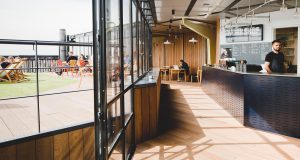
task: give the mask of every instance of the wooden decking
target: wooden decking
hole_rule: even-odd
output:
[[[45,94],[85,90],[85,91],[42,96],[41,95],[39,101],[40,103],[40,122],[41,132],[45,132],[57,129],[59,129],[84,123],[94,121],[94,104],[93,77],[88,76],[83,78],[80,88],[78,88],[78,83],[71,84],[66,86],[41,93],[41,94]],[[38,124],[37,97],[28,97],[30,98],[25,98],[5,100],[0,100],[0,143],[6,141],[22,137],[26,137],[38,133]],[[108,99],[110,99],[119,92],[119,89],[110,88],[112,89],[108,89]]]
[[[173,82],[162,86],[161,109],[160,129],[161,135],[154,139],[150,140],[138,145],[133,159],[137,160],[180,159],[203,160],[213,160],[232,159],[267,160],[300,159],[300,140],[293,138],[244,127],[229,114],[224,110],[202,91],[198,84],[184,83],[177,83]]]

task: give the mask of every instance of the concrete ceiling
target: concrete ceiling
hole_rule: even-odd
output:
[[[155,7],[157,19],[156,26],[152,28],[154,32],[186,32],[182,26],[183,29],[179,29],[181,18],[184,17],[190,18],[192,20],[196,23],[200,23],[208,25],[211,24],[215,24],[217,17],[226,18],[234,17],[237,15],[241,15],[249,11],[249,1],[250,3],[250,10],[257,7],[265,2],[270,0],[154,0]],[[282,4],[282,0],[273,0],[275,1],[268,4],[256,10],[255,9],[255,13],[262,13],[266,12],[279,10]],[[286,4],[288,8],[294,8],[296,0],[285,0],[285,4]],[[175,10],[175,14],[172,16],[172,10]],[[172,23],[169,22],[172,18]],[[208,14],[210,16],[204,16]]]

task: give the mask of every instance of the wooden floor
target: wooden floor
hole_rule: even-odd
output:
[[[41,93],[41,94],[45,94],[85,90],[87,91],[67,93],[43,96],[40,96],[39,100],[40,104],[40,122],[41,132],[47,132],[49,131],[94,121],[94,104],[93,77],[89,76],[83,78],[80,88],[78,88],[78,83],[71,84],[66,86]],[[5,100],[0,100],[0,143],[6,141],[18,138],[25,137],[38,133],[38,124],[37,97],[30,97],[28,98],[24,98]],[[108,100],[112,99],[120,90],[117,88],[111,88],[107,90]]]
[[[206,160],[239,160],[243,159],[256,160],[289,160],[300,159],[300,140],[293,138],[244,127],[210,98],[210,97],[203,92],[199,84],[170,82],[162,85],[161,110],[160,129],[161,135],[154,139],[150,140],[138,145],[133,159],[138,160],[171,160],[175,159]]]

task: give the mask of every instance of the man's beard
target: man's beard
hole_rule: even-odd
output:
[[[279,52],[280,50],[281,49],[277,49],[273,48],[274,51]]]

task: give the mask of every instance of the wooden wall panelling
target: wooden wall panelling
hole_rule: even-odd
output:
[[[85,160],[90,160],[95,159],[95,138],[94,127],[88,127],[83,129],[83,156]]]
[[[164,65],[169,66],[173,65],[173,64],[172,60],[174,55],[173,52],[174,48],[174,44],[170,44],[168,45],[164,45],[165,49],[165,58],[166,64]]]
[[[70,159],[69,154],[69,133],[61,133],[63,134],[55,135],[54,138],[54,160],[68,160]]]
[[[11,145],[13,146],[9,146],[1,148],[0,149],[0,160],[16,160],[17,158],[17,152],[16,145]]]
[[[177,39],[170,40],[174,43],[170,45],[163,45],[163,41],[154,40],[153,45],[154,49],[152,50],[154,51],[153,56],[154,67],[158,67],[160,68],[164,66],[171,66],[177,64],[179,64],[179,60],[183,58],[189,64],[191,73],[196,74],[198,66],[202,67],[201,66],[206,63],[206,55],[207,50],[206,39],[203,37],[192,32],[191,32],[179,35]],[[198,42],[194,44],[190,43],[189,40],[193,37],[198,40]],[[160,36],[160,40],[162,39]]]
[[[158,121],[158,117],[157,112],[158,114],[157,107],[157,86],[152,86],[154,87],[149,87],[149,118],[150,137],[152,138],[156,136],[157,132]]]
[[[39,160],[53,160],[53,153],[54,155],[53,146],[53,136],[48,137],[42,138],[36,140],[36,159]]]
[[[142,115],[141,113],[142,117],[142,138],[143,136],[142,140],[146,140],[150,135],[150,128],[149,130],[150,123],[149,112],[150,108],[149,103],[149,89],[148,87],[144,87],[143,89],[142,87],[142,93],[141,91],[142,95],[141,93],[142,96],[141,98],[142,102],[141,100]]]
[[[94,139],[95,141],[94,132],[94,127],[88,127],[56,135],[32,140],[14,145],[4,147],[0,148],[0,160],[70,160],[84,160],[82,159],[88,160],[95,159],[95,154]]]
[[[83,131],[81,128],[80,130],[76,130],[71,132],[69,132],[69,140],[70,156],[70,160],[83,160]]]
[[[35,144],[35,140],[31,140],[33,141],[24,142],[24,143],[17,144],[17,160],[35,160],[35,148],[36,150]]]
[[[135,141],[136,143],[140,143],[142,140],[142,116],[141,103],[142,91],[141,93],[142,88],[135,88],[134,91],[134,102],[135,118]]]

